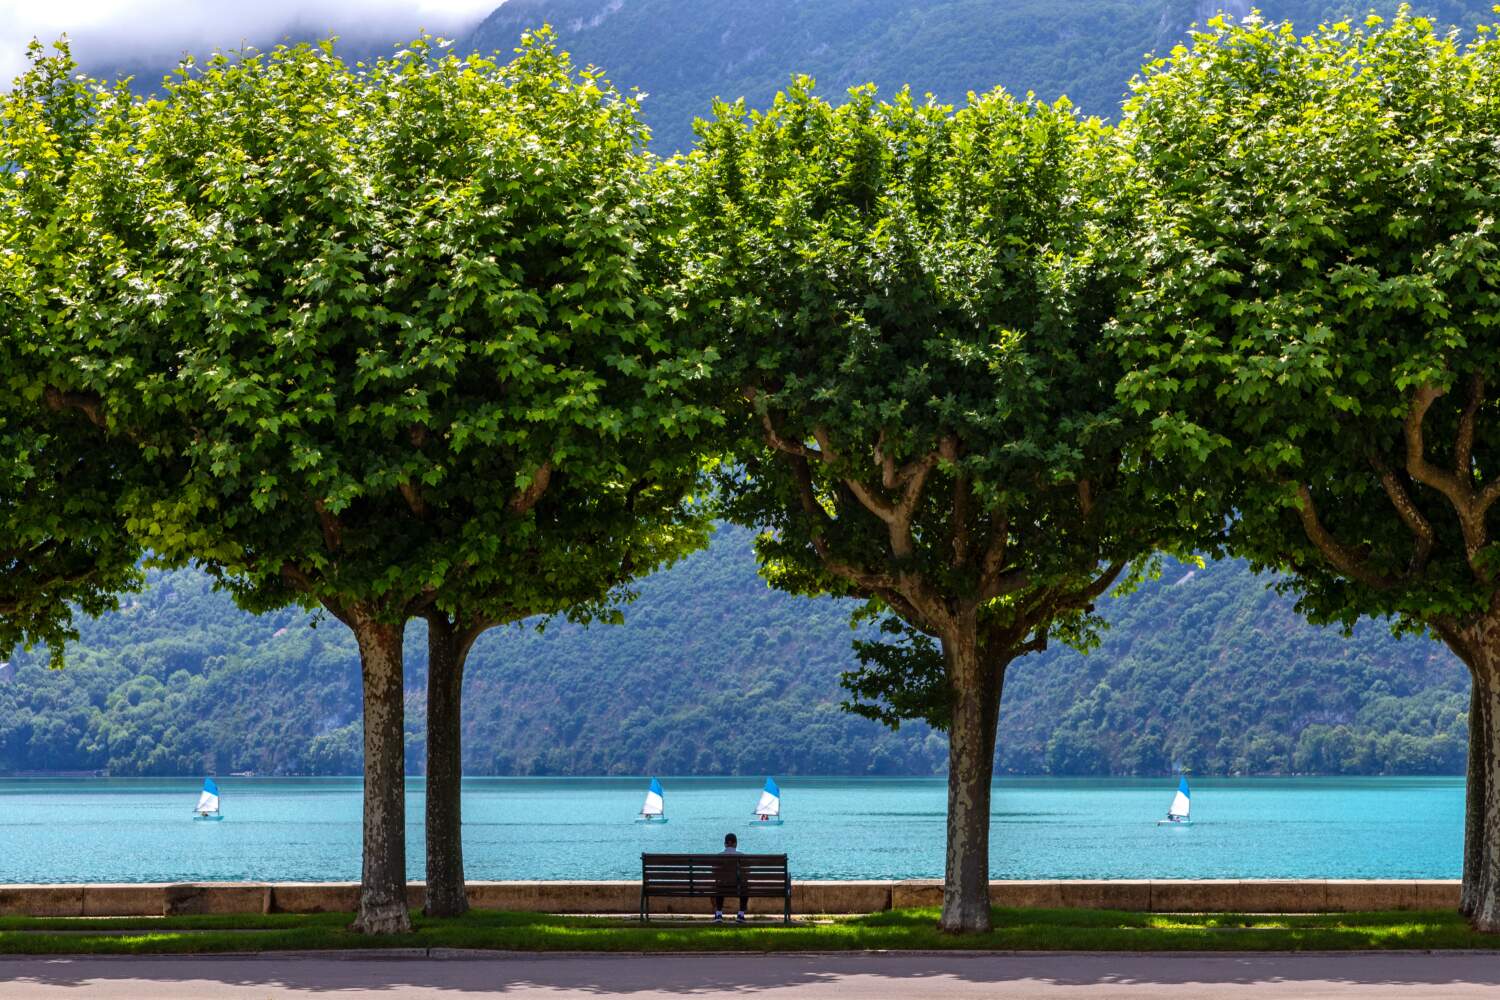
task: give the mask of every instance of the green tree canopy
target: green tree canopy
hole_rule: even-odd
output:
[[[1132,564],[1148,556],[1176,514],[1144,489],[1154,478],[1127,469],[1140,429],[1116,401],[1117,361],[1101,335],[1115,303],[1111,266],[1100,256],[1109,166],[1098,123],[1080,121],[1065,102],[1052,106],[991,92],[957,110],[902,94],[885,103],[864,87],[837,108],[814,96],[810,80],[798,80],[763,116],[722,104],[682,176],[692,208],[685,244],[691,321],[713,330],[720,346],[724,394],[740,438],[738,464],[721,478],[727,516],[765,529],[757,549],[771,584],[798,593],[858,595],[911,641],[866,650],[866,669],[850,681],[869,713],[888,720],[921,716],[948,728],[951,747],[947,876],[942,925],[957,932],[987,928],[989,788],[1005,666],[1053,638],[1086,639],[1094,601]]]
[[[48,224],[76,169],[78,156],[99,116],[122,99],[119,93],[76,83],[66,48],[50,53],[33,43],[31,67],[0,100],[0,382],[7,401],[0,409],[0,658],[19,645],[48,644],[55,664],[60,666],[64,643],[71,635],[74,609],[92,616],[115,606],[114,594],[137,584],[138,551],[126,532],[118,502],[126,474],[119,444],[106,442],[98,427],[58,416],[59,397],[47,393],[44,346],[67,324],[69,303],[58,290],[69,235]]]
[[[1492,391],[1500,373],[1500,253],[1494,231],[1500,194],[1500,53],[1487,27],[1469,43],[1404,10],[1390,23],[1333,24],[1305,36],[1251,16],[1239,25],[1219,21],[1146,71],[1127,107],[1125,129],[1135,160],[1133,184],[1144,222],[1132,257],[1143,265],[1140,286],[1117,333],[1130,372],[1121,389],[1138,413],[1153,420],[1158,451],[1196,459],[1201,477],[1225,495],[1231,546],[1258,567],[1281,569],[1311,619],[1351,624],[1361,616],[1390,616],[1400,629],[1433,629],[1469,666],[1474,678],[1464,906],[1480,926],[1500,930],[1500,630],[1500,589],[1489,524],[1500,489],[1500,407]]]
[[[401,632],[419,614],[449,632],[448,680],[481,629],[530,614],[568,610],[585,619],[609,607],[625,580],[702,543],[705,526],[692,498],[700,465],[694,438],[717,418],[692,400],[712,355],[671,337],[655,297],[664,202],[646,159],[636,105],[590,71],[577,71],[544,33],[526,36],[513,62],[441,54],[428,39],[372,67],[347,67],[325,43],[184,64],[159,97],[134,104],[92,152],[96,169],[73,184],[61,220],[73,233],[66,290],[76,304],[53,352],[52,383],[80,408],[97,406],[138,442],[141,460],[171,476],[165,487],[130,492],[131,527],[165,562],[200,561],[250,610],[318,604],[355,631],[363,662],[366,775],[365,862],[359,926],[372,931],[405,927]]]

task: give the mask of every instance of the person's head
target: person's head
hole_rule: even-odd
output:
[[[737,847],[737,838],[735,834],[731,832],[726,834],[724,838],[724,844],[726,848],[733,848]]]

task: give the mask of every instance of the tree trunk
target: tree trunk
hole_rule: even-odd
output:
[[[1469,752],[1467,768],[1463,881],[1460,909],[1478,931],[1500,933],[1500,614],[1491,613],[1451,631],[1439,630],[1447,642],[1469,667],[1472,681]]]
[[[1500,644],[1492,649],[1484,669],[1472,671],[1470,764],[1467,794],[1471,803],[1466,809],[1464,884],[1462,910],[1476,930],[1500,934]],[[1478,763],[1472,759],[1477,750]]]
[[[1465,806],[1463,878],[1460,911],[1466,917],[1472,917],[1478,908],[1477,889],[1481,881],[1483,851],[1484,805],[1488,795],[1488,768],[1490,764],[1485,751],[1488,741],[1482,682],[1475,671],[1471,670],[1471,694]]]
[[[426,899],[424,911],[430,917],[458,917],[468,910],[462,850],[461,789],[461,690],[468,645],[444,612],[436,611],[428,615],[427,774],[425,812],[426,846]]]
[[[363,684],[364,767],[363,865],[358,915],[351,929],[361,933],[380,934],[407,932],[411,929],[406,897],[405,816],[403,704],[403,624],[383,623],[364,613],[350,616],[360,652]]]
[[[941,639],[953,698],[949,737],[950,743],[945,881],[939,929],[951,933],[987,932],[991,927],[989,889],[989,838],[991,791],[996,733],[1005,663],[991,664],[982,657],[973,613],[963,616],[954,631]]]

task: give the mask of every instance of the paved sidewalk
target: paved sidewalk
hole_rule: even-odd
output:
[[[1500,954],[1374,954],[1327,955],[1116,955],[1112,954],[986,955],[697,955],[371,959],[327,957],[0,958],[0,996],[8,1000],[176,1000],[210,998],[261,1000],[319,996],[343,1000],[488,997],[594,998],[618,994],[634,998],[751,996],[768,999],[881,998],[1052,1000],[1070,998],[1218,1000],[1222,998],[1443,998],[1447,1000],[1500,996]]]

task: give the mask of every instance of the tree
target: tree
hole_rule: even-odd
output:
[[[1057,637],[1086,644],[1095,600],[1152,550],[1173,511],[1145,492],[1155,477],[1130,468],[1129,447],[1140,433],[1114,398],[1118,364],[1101,337],[1114,303],[1110,266],[1098,256],[1108,164],[1098,123],[1080,121],[1071,110],[992,92],[957,110],[902,95],[883,104],[865,87],[837,108],[817,98],[804,78],[762,115],[723,105],[681,175],[691,219],[683,239],[690,321],[713,331],[719,345],[725,399],[740,437],[735,464],[720,478],[728,518],[767,529],[757,543],[763,571],[774,586],[794,592],[857,595],[901,642],[860,646],[865,665],[849,682],[868,713],[892,722],[917,715],[947,729],[950,749],[947,850],[942,929],[962,933],[988,929],[990,791],[999,707],[1007,664]]]
[[[1253,16],[1238,24],[1217,21],[1138,80],[1123,126],[1136,159],[1133,182],[1143,219],[1133,258],[1142,262],[1140,286],[1116,334],[1130,372],[1121,393],[1155,425],[1157,450],[1197,461],[1199,477],[1225,496],[1231,547],[1258,568],[1277,569],[1311,620],[1352,625],[1361,615],[1391,618],[1398,631],[1433,631],[1469,666],[1472,682],[1463,909],[1477,927],[1500,931],[1500,595],[1489,522],[1500,488],[1500,409],[1491,390],[1500,374],[1500,262],[1492,222],[1500,205],[1500,54],[1488,28],[1467,45],[1404,10],[1388,25],[1372,15],[1361,28],[1337,23],[1303,37]]]
[[[572,622],[619,621],[619,605],[633,596],[626,587],[632,577],[670,563],[707,542],[707,509],[689,501],[698,479],[689,453],[679,453],[679,468],[669,469],[670,455],[659,452],[650,459],[660,467],[654,477],[642,472],[634,482],[567,484],[549,492],[533,511],[524,531],[495,538],[492,558],[472,564],[464,575],[455,573],[422,615],[427,623],[428,649],[427,715],[426,890],[425,912],[433,916],[455,916],[467,911],[461,835],[461,695],[466,661],[475,641],[487,630],[538,615],[565,614]]]
[[[0,411],[0,658],[17,646],[49,645],[54,666],[60,666],[75,610],[94,616],[116,605],[115,594],[138,585],[137,548],[126,532],[117,501],[125,476],[119,443],[107,441],[97,428],[60,417],[39,373],[37,346],[53,335],[66,310],[54,294],[59,233],[31,224],[35,217],[46,217],[71,179],[77,155],[101,110],[120,101],[120,95],[73,79],[74,64],[64,46],[50,54],[33,42],[30,67],[0,99],[0,376],[8,402]]]
[[[427,617],[434,651],[432,717],[437,762],[429,808],[437,908],[464,905],[458,837],[457,698],[466,648],[493,623],[584,602],[583,617],[606,605],[621,581],[697,544],[704,533],[689,499],[699,463],[692,435],[713,416],[688,398],[710,357],[670,338],[650,292],[652,245],[662,203],[645,158],[637,106],[590,72],[577,72],[544,34],[526,36],[512,63],[440,55],[427,39],[372,67],[346,67],[327,43],[185,64],[157,98],[132,107],[128,127],[95,151],[96,170],[71,193],[73,315],[50,376],[67,398],[99,406],[171,485],[130,494],[132,525],[164,562],[199,561],[249,610],[316,604],[354,631],[363,670],[365,786],[364,860],[357,930],[406,930],[402,637],[410,618]]]
[[[474,333],[520,335],[495,364],[453,363],[439,376],[442,411],[423,428],[471,424],[486,446],[442,459],[440,469],[458,488],[434,489],[428,474],[402,492],[411,514],[444,538],[464,539],[475,551],[443,577],[420,612],[428,626],[426,912],[449,917],[467,910],[461,843],[461,690],[468,651],[485,630],[532,616],[564,613],[574,620],[614,619],[627,582],[706,543],[707,512],[691,501],[699,479],[699,435],[718,419],[709,408],[692,403],[692,385],[710,358],[661,339],[659,310],[652,291],[662,278],[660,237],[670,209],[642,153],[645,140],[637,103],[618,94],[593,71],[577,73],[546,32],[524,39],[520,58],[511,66],[447,59],[432,73],[393,72],[387,91],[400,98],[380,166],[391,188],[431,196],[406,207],[413,233],[402,250],[400,269],[418,277],[410,292],[438,329],[451,311]],[[503,446],[495,437],[523,433],[547,456],[513,505],[533,505],[522,524],[494,523],[494,511],[473,496],[498,473],[516,475],[524,457],[496,469],[492,453]],[[474,303],[425,302],[453,274],[474,286]],[[509,391],[511,409],[498,419],[490,414],[499,387]],[[456,224],[455,202],[470,214]]]

